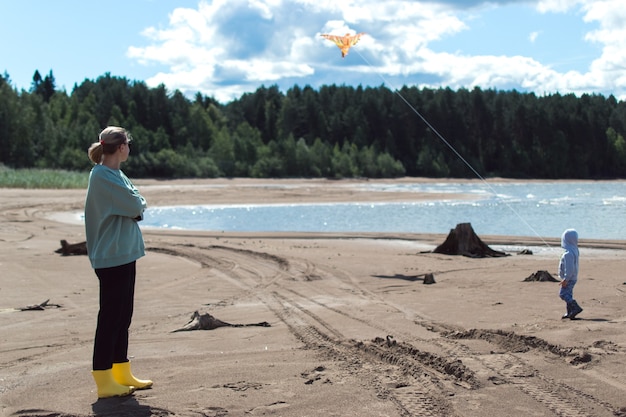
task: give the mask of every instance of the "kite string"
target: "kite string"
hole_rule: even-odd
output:
[[[498,198],[498,194],[488,181],[465,159],[425,117],[412,105],[408,101],[379,71],[375,71],[383,81],[383,83],[388,85],[401,99],[428,127],[476,176],[481,181],[489,188],[494,195]],[[499,200],[508,207],[548,248],[553,249],[533,227],[509,204],[505,201],[501,199]],[[357,50],[356,51],[367,65],[371,68],[375,70],[372,64]]]

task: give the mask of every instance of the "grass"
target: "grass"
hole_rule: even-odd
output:
[[[15,188],[38,189],[66,189],[87,188],[89,173],[60,170],[44,169],[13,169],[0,165],[0,188]]]

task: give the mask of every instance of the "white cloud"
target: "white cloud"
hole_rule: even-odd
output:
[[[577,13],[585,22],[598,24],[600,28],[587,33],[586,40],[602,45],[602,54],[591,63],[587,74],[571,71],[559,73],[546,64],[525,56],[487,55],[472,56],[436,49],[434,42],[471,30],[472,18],[484,8],[476,8],[470,16],[465,9],[455,9],[450,3],[420,2],[405,0],[382,1],[378,0],[214,0],[210,2],[202,0],[196,9],[178,8],[171,13],[166,28],[147,28],[143,33],[149,45],[129,47],[127,55],[143,65],[160,64],[169,69],[148,79],[148,85],[165,84],[170,90],[177,89],[193,95],[197,90],[225,102],[267,83],[298,83],[316,85],[317,80],[333,79],[336,83],[357,84],[360,77],[377,74],[384,78],[394,76],[409,83],[433,87],[470,88],[474,86],[502,89],[517,88],[543,92],[609,92],[621,97],[626,94],[624,87],[626,52],[626,8],[620,6],[623,0],[537,0],[535,6],[540,13]],[[335,45],[321,38],[320,33],[344,34],[358,32],[368,33],[343,61]],[[539,30],[529,34],[529,42],[534,42],[544,32]],[[490,2],[488,8],[508,7]]]
[[[624,81],[626,77],[626,12],[623,1],[617,0],[604,0],[602,1],[589,1],[584,7],[585,12],[584,21],[589,22],[598,22],[600,29],[589,32],[585,38],[589,41],[603,45],[601,56],[594,60],[590,67],[590,71],[585,77],[588,84],[597,88],[620,88],[621,91],[614,91],[619,98],[626,98],[626,93]]]
[[[532,43],[534,43],[537,39],[540,33],[539,31],[534,31],[529,34],[529,41]]]
[[[263,0],[248,0],[249,5],[252,9],[256,9],[259,11],[261,18],[268,20],[274,17],[272,9],[274,9],[281,5],[281,1],[279,0],[274,1],[270,0],[261,1]]]
[[[561,13],[569,11],[570,9],[578,7],[580,3],[585,3],[585,0],[539,0],[537,3],[537,9],[542,13],[552,12]]]

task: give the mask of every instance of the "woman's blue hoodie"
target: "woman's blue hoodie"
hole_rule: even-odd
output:
[[[142,217],[147,206],[146,201],[122,171],[109,168],[103,165],[95,165],[90,174],[85,204],[85,219],[86,241],[89,258],[94,269],[106,268],[128,264],[145,255],[145,247],[141,231],[137,223]]]

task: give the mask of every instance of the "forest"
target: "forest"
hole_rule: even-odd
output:
[[[131,156],[123,168],[127,175],[137,178],[204,178],[227,177],[286,178],[304,177],[347,178],[441,177],[456,178],[495,177],[530,179],[605,179],[626,178],[626,103],[612,96],[560,94],[538,96],[532,93],[495,90],[403,87],[395,92],[382,85],[377,87],[328,85],[315,88],[295,85],[283,93],[277,86],[263,86],[228,103],[221,103],[200,93],[188,98],[179,91],[168,91],[164,84],[152,89],[143,82],[107,74],[75,85],[70,93],[56,89],[53,71],[44,76],[35,71],[30,89],[18,91],[12,84],[9,74],[0,75],[0,164],[13,168],[42,168],[89,172],[91,165],[85,152],[105,126],[114,125],[125,127],[133,136]]]

